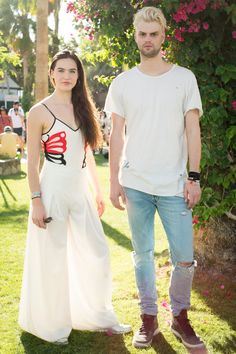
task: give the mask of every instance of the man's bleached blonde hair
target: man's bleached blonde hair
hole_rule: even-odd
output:
[[[134,20],[133,25],[134,23],[135,30],[137,30],[138,23],[141,21],[150,22],[156,22],[160,24],[164,31],[167,27],[166,19],[163,13],[159,8],[153,7],[143,7],[142,9],[137,12],[134,16]]]

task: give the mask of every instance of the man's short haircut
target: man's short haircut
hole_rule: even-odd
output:
[[[163,13],[159,8],[153,7],[143,7],[142,9],[137,12],[134,16],[134,21],[133,23],[136,31],[137,27],[137,26],[140,21],[151,22],[156,22],[160,24],[164,31],[167,27],[166,19]]]
[[[14,101],[13,104],[16,105],[14,104],[19,104],[19,101]]]

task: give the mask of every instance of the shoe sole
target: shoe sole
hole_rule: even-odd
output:
[[[152,337],[152,340],[147,343],[143,344],[139,343],[141,344],[136,344],[134,340],[132,341],[132,345],[136,348],[147,348],[151,346],[153,339]],[[158,327],[154,332],[153,337],[160,333],[160,329]]]
[[[174,334],[175,336],[179,338],[186,347],[191,348],[201,348],[205,346],[204,343],[200,344],[196,344],[196,345],[185,342],[185,341],[180,334],[181,333],[179,333],[175,330],[171,328],[171,330]]]

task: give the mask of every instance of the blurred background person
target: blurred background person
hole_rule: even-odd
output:
[[[24,149],[24,133],[25,129],[24,112],[18,101],[15,101],[13,104],[13,109],[12,107],[9,111],[9,116],[11,117],[12,121],[13,130],[19,137],[21,142],[20,147],[21,152],[23,155]]]
[[[4,128],[4,132],[0,134],[0,158],[5,159],[10,159],[15,158],[17,154],[17,150],[19,147],[21,143],[19,136],[15,133],[13,131],[11,126],[5,126]]]
[[[2,106],[0,109],[0,134],[4,132],[4,128],[7,126],[13,127],[12,126],[12,122],[11,117],[7,114],[7,110],[6,107]]]

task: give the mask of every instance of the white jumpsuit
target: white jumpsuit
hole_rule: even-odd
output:
[[[52,342],[68,337],[72,329],[87,330],[100,330],[109,328],[118,324],[111,302],[111,277],[109,259],[109,252],[101,224],[87,184],[87,172],[85,166],[85,146],[80,129],[73,129],[54,116],[54,122],[49,131],[41,136],[45,154],[45,162],[40,177],[40,184],[42,195],[42,200],[46,210],[47,217],[52,217],[52,221],[47,225],[47,229],[41,229],[34,225],[31,218],[31,210],[29,216],[26,252],[19,315],[19,323],[22,329],[48,341]]]

